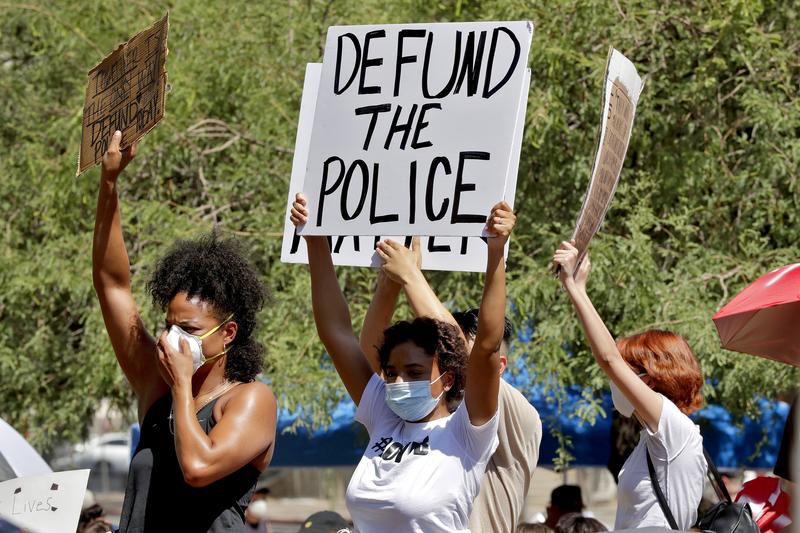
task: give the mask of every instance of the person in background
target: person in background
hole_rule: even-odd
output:
[[[309,516],[303,523],[297,533],[350,533],[350,524],[338,513],[331,511],[320,511]]]
[[[104,510],[102,506],[96,502],[93,491],[86,489],[84,496],[84,500],[77,527],[76,533],[105,533],[113,530],[113,525],[106,519]],[[0,531],[4,531],[1,527]]]
[[[269,533],[268,520],[268,507],[266,499],[270,492],[270,488],[262,487],[255,491],[245,511],[245,531],[257,533]]]
[[[570,513],[561,517],[555,527],[555,533],[596,533],[608,530],[601,522],[594,518],[586,517],[579,513]]]
[[[547,508],[547,515],[544,523],[550,528],[554,530],[561,516],[572,513],[582,513],[584,506],[582,499],[582,494],[580,486],[567,484],[556,487],[551,493],[550,503]]]
[[[670,527],[659,503],[648,471],[652,469],[665,497],[667,505],[681,530],[686,530],[696,523],[708,467],[703,452],[703,440],[698,427],[688,416],[702,406],[703,377],[699,364],[687,342],[677,334],[669,331],[651,330],[615,342],[593,305],[585,289],[591,265],[588,256],[579,264],[579,253],[572,242],[563,242],[552,258],[560,268],[560,279],[575,309],[596,361],[603,372],[609,377],[614,407],[625,417],[635,416],[643,427],[638,444],[624,464],[619,474],[618,501],[615,529],[628,529],[649,526]]]

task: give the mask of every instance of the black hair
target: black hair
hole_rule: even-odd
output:
[[[466,337],[471,337],[474,339],[477,334],[478,327],[479,309],[477,308],[473,308],[466,311],[458,312],[454,312],[453,316]],[[504,317],[504,327],[503,340],[507,345],[510,341],[513,334],[513,327],[508,317]]]
[[[147,286],[155,305],[164,310],[178,293],[185,292],[191,297],[198,297],[213,308],[215,314],[221,321],[233,314],[232,321],[238,324],[237,333],[228,350],[225,373],[227,379],[250,383],[262,371],[264,347],[252,337],[256,327],[256,316],[263,306],[267,297],[267,291],[256,270],[249,261],[241,243],[235,239],[221,239],[216,231],[194,240],[178,240],[158,262]]]
[[[449,372],[454,379],[452,386],[445,396],[449,406],[462,400],[468,357],[466,346],[456,327],[436,319],[421,317],[410,321],[401,321],[394,324],[384,331],[382,344],[379,348],[380,366],[384,371],[388,364],[391,351],[397,346],[406,342],[410,342],[421,348],[436,360],[440,373]]]
[[[582,491],[580,485],[571,485],[563,484],[553,489],[551,493],[551,504],[557,507],[565,513],[580,513],[584,507],[582,500]]]

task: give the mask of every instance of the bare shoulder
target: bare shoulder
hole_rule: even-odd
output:
[[[232,391],[237,397],[247,401],[267,402],[269,404],[274,405],[276,401],[274,394],[270,386],[258,380],[248,383],[244,383],[238,386]]]
[[[276,399],[269,385],[259,381],[254,381],[249,383],[243,383],[235,387],[221,398],[220,407],[222,413],[231,408],[237,410],[241,409],[261,413],[275,413],[277,409]]]

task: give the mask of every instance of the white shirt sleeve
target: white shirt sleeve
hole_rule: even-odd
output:
[[[372,435],[376,422],[396,417],[395,413],[386,405],[385,396],[385,381],[377,374],[373,374],[364,390],[356,411],[355,419],[364,426],[369,434]]]
[[[653,432],[645,426],[648,438],[646,440],[647,447],[653,459],[667,463],[672,462],[683,450],[692,437],[697,433],[697,427],[690,418],[679,410],[672,401],[662,395],[662,409],[657,431]]]
[[[499,422],[498,412],[496,411],[492,418],[484,424],[480,426],[474,426],[470,421],[466,404],[466,401],[462,401],[453,415],[453,422],[455,429],[455,434],[463,446],[470,459],[479,462],[487,461],[498,445],[498,437],[497,437]]]

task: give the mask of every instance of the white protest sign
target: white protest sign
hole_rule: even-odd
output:
[[[289,217],[292,203],[296,192],[301,192],[314,112],[316,107],[316,96],[322,64],[307,64],[295,146],[292,172],[288,196],[281,255],[282,263],[308,263],[305,241],[297,235]],[[429,270],[484,272],[486,265],[486,242],[480,237],[421,237],[422,269]],[[348,236],[331,238],[331,251],[334,264],[349,266],[380,266],[381,260],[373,250],[380,237],[368,236]],[[530,69],[526,69],[525,79],[520,93],[515,130],[504,198],[513,209],[530,80]],[[386,236],[409,246],[411,237]]]
[[[0,516],[7,518],[12,522],[35,533],[72,533],[76,532],[90,470],[86,469],[15,478],[0,483]]]
[[[603,110],[596,152],[590,182],[572,238],[576,241],[576,246],[580,253],[578,264],[584,257],[590,241],[599,229],[612,200],[625,158],[637,106],[644,84],[633,63],[613,47],[609,53],[606,71],[603,98]]]
[[[397,235],[480,236],[491,207],[503,198],[515,132],[520,92],[524,81],[533,25],[525,21],[329,27],[317,98],[303,188],[308,198],[311,218],[299,233],[311,235]]]

